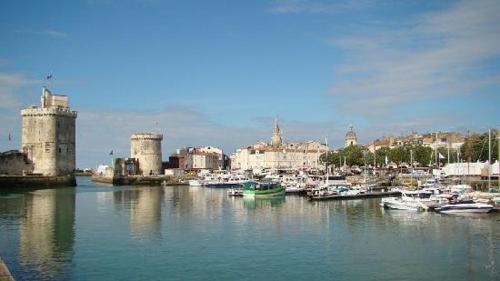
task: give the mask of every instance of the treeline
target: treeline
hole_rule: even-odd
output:
[[[352,146],[333,152],[329,152],[327,159],[324,153],[320,159],[324,164],[326,159],[329,165],[334,165],[338,167],[345,164],[349,166],[364,166],[365,164],[373,166],[374,160],[378,167],[386,165],[386,156],[389,163],[392,162],[398,165],[405,163],[409,164],[411,160],[411,152],[413,156],[414,165],[426,166],[433,165],[436,163],[436,153],[432,148],[419,145],[405,145],[389,149],[391,148],[382,148],[373,153],[361,146]],[[441,164],[457,162],[457,160],[477,162],[478,160],[483,162],[488,160],[488,133],[483,134],[473,135],[467,138],[457,153],[457,149],[443,147],[438,149],[437,156]],[[492,136],[492,161],[498,160],[498,140],[495,132]]]

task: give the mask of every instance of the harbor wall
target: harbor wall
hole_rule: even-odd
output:
[[[29,189],[29,188],[60,187],[76,186],[76,179],[74,175],[56,176],[29,175],[24,176],[4,175],[0,175],[0,189],[26,188]]]
[[[0,153],[0,175],[21,175],[24,173],[29,173],[33,171],[33,164],[29,161],[27,157],[24,153],[14,150]]]
[[[109,177],[97,175],[92,175],[92,181],[102,183],[110,184],[119,186],[120,185],[138,185],[153,186],[176,185],[186,185],[182,182],[180,177],[172,176],[129,176],[113,177]]]

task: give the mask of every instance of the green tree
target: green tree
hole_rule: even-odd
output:
[[[465,141],[461,148],[461,159],[467,161],[470,159],[472,162],[481,161],[488,161],[488,133],[470,135]],[[492,160],[493,162],[498,159],[498,144],[497,131],[493,129],[492,134]]]
[[[339,150],[335,152],[329,152],[327,157],[324,153],[320,157],[320,161],[323,163],[328,160],[328,165],[334,165],[337,167],[344,164],[344,158],[347,165],[350,166],[356,165],[360,166],[364,165],[365,161],[365,155],[363,154],[364,148],[360,146],[355,146],[351,145],[351,146]],[[373,159],[370,155],[369,151],[365,150],[367,151],[366,158],[367,164],[370,164]]]
[[[407,151],[406,147],[402,146],[400,146],[398,147],[392,148],[389,152],[389,160],[399,165],[404,162],[409,163],[409,157],[410,159],[409,151]]]
[[[431,162],[432,150],[430,147],[426,147],[421,145],[415,145],[410,148],[413,150],[413,158],[415,163],[416,161],[419,165],[423,166],[427,166]]]
[[[342,153],[336,152],[329,152],[327,158],[323,153],[320,157],[320,161],[323,163],[325,163],[325,161],[328,161],[328,165],[334,165],[338,168],[342,160],[342,164],[343,162],[341,154]]]
[[[347,147],[342,151],[342,155],[347,158],[346,159],[347,165],[350,166],[356,165],[360,166],[364,165],[364,157],[363,150],[360,146],[356,146],[352,145]]]
[[[386,155],[389,159],[389,154],[391,149],[387,147],[382,147],[384,148],[377,149],[375,154],[376,158],[375,160],[377,164],[377,166],[381,166],[385,165],[385,161]]]

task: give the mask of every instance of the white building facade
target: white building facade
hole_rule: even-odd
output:
[[[310,141],[284,144],[282,141],[281,132],[278,124],[278,120],[275,120],[273,135],[271,139],[271,143],[259,142],[244,148],[237,149],[230,157],[231,161],[231,170],[274,169],[297,169],[320,168],[321,164],[319,159],[322,154],[326,153],[327,149],[326,145],[316,141]]]

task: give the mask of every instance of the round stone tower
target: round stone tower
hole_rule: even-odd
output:
[[[357,145],[357,136],[353,129],[353,127],[354,126],[350,125],[350,130],[346,133],[345,142],[345,147],[352,146],[350,145],[354,146]]]
[[[162,159],[161,142],[163,138],[163,134],[147,133],[136,133],[131,136],[131,158],[137,158],[139,165],[138,170],[140,174],[145,175],[157,175],[162,174]]]
[[[69,175],[73,173],[75,168],[75,121],[77,116],[77,112],[70,109],[68,103],[68,97],[63,95],[53,95],[48,89],[43,88],[40,107],[34,106],[21,110],[22,120],[22,145],[21,149],[34,164],[34,173],[38,173],[49,176]]]

